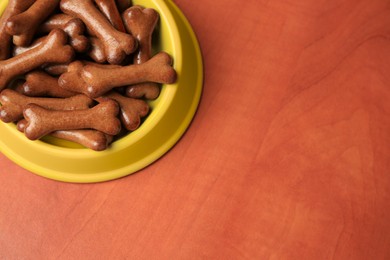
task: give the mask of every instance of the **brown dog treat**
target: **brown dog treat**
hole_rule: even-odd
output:
[[[132,6],[132,1],[130,0],[117,0],[115,1],[119,12],[121,13],[125,11],[127,9]]]
[[[69,38],[69,42],[72,47],[78,52],[85,52],[89,46],[89,42],[87,37],[83,35],[85,31],[85,26],[83,22],[79,19],[62,13],[58,14],[55,14],[48,18],[38,29],[38,33],[48,33],[52,30],[58,28],[64,30],[68,34]]]
[[[81,70],[82,62],[76,73],[70,71],[61,75],[59,79],[59,85],[62,87],[75,92],[83,93],[93,98],[101,96],[116,87],[145,82],[154,82],[168,84],[175,82],[176,78],[176,71],[171,67],[172,59],[166,52],[161,52],[145,63],[138,65],[119,66],[107,65],[100,65],[98,66],[90,64],[84,65]]]
[[[13,47],[12,56],[17,56],[25,52],[33,49],[40,45],[43,41],[44,42],[46,38],[47,40],[47,36],[43,36],[43,37],[38,38],[33,41],[31,45],[27,46],[15,46]],[[45,67],[48,67],[52,65],[45,64],[44,68]]]
[[[81,74],[83,67],[87,64],[91,66],[102,67],[104,68],[107,67],[115,69],[116,68],[120,68],[120,66],[116,65],[100,65],[102,64],[83,62],[78,60],[73,62],[69,64],[67,72],[62,74],[59,78],[58,82],[59,86],[70,91],[74,92],[81,93],[85,92],[88,93],[88,86],[84,81],[82,78]]]
[[[53,76],[58,76],[67,71],[69,63],[64,63],[60,64],[54,63],[46,63],[39,67],[48,73]],[[44,36],[35,40],[31,45],[27,47],[19,46],[14,46],[12,56],[17,56],[38,46],[48,37]]]
[[[34,36],[36,31],[41,23],[52,13],[59,4],[60,0],[36,0],[27,10],[19,14],[15,15],[11,17],[7,20],[6,29],[7,33],[13,36],[13,43],[18,46],[28,46],[31,42]]]
[[[83,35],[85,30],[85,26],[83,22],[79,19],[62,13],[58,14],[55,14],[51,16],[39,26],[37,30],[37,34],[43,34],[50,33],[54,29],[61,29],[68,34],[69,38],[69,44],[78,52],[83,52],[87,50],[89,46],[89,41],[87,37]],[[46,37],[42,37],[35,40],[31,45],[27,46],[14,46],[13,56],[15,56],[33,48],[39,45]]]
[[[9,89],[4,89],[0,94],[0,103],[2,104],[0,107],[0,118],[4,123],[19,121],[22,117],[24,108],[31,103],[37,104],[45,108],[55,110],[77,110],[89,108],[93,104],[93,100],[82,94],[81,94],[67,98],[53,98],[35,97],[31,97],[25,96],[13,90]]]
[[[50,135],[61,139],[74,142],[82,145],[87,148],[91,149],[95,151],[101,151],[106,150],[113,139],[112,135],[108,135],[96,130],[87,130],[83,129],[81,130],[61,130],[50,133]]]
[[[57,64],[53,63],[55,64],[44,64],[40,67],[43,69],[48,73],[51,75],[57,76],[67,71],[67,69],[68,63],[62,64]],[[19,46],[14,46],[13,51],[13,56],[17,56],[40,45],[47,37],[48,36],[44,36],[35,40],[31,45],[27,47]]]
[[[112,64],[120,64],[126,56],[134,52],[137,47],[137,41],[130,35],[116,30],[98,9],[93,4],[92,0],[86,0],[82,1],[76,0],[62,0],[60,6],[62,11],[67,14],[80,18],[86,25],[101,41],[103,43],[105,52],[107,56],[107,61]]]
[[[69,91],[80,93],[84,93],[81,91],[83,91],[88,88],[88,87],[81,77],[81,72],[84,65],[85,64],[81,61],[77,60],[69,64],[67,71],[60,76],[58,80],[58,83],[60,87]]]
[[[113,136],[105,134],[99,131],[95,130],[63,130],[59,131],[55,131],[49,134],[55,137],[61,139],[74,142],[83,145],[83,146],[93,150],[98,151],[106,150],[113,139]],[[24,119],[17,122],[17,128],[19,131],[24,133],[24,129],[25,129],[28,122]]]
[[[51,75],[57,76],[67,71],[68,62],[64,64],[44,64],[40,67]],[[40,45],[47,37],[45,37],[47,36],[36,39],[30,46],[26,47],[20,46],[14,46],[13,51],[13,56],[17,56]]]
[[[116,5],[115,0],[94,0],[96,4],[99,9],[105,16],[110,22],[115,29],[122,32],[125,32],[125,28],[120,14]]]
[[[12,35],[8,34],[5,29],[7,21],[9,18],[22,12],[29,8],[35,1],[36,0],[8,0],[8,4],[0,18],[0,60],[4,60],[10,57],[12,37]]]
[[[141,122],[141,118],[145,117],[149,112],[149,106],[144,100],[130,98],[123,96],[116,92],[112,91],[104,96],[114,100],[118,103],[121,109],[120,116],[122,122],[126,129],[130,131],[134,131],[140,126]],[[96,100],[101,100],[101,97]]]
[[[100,66],[100,67],[88,65],[84,66],[81,75],[84,81],[87,83],[88,87],[87,92],[89,96],[94,97],[100,96],[113,88],[137,83],[150,82],[169,84],[174,83],[176,79],[176,73],[172,66],[172,59],[166,52],[161,52],[145,63],[138,65],[129,65],[116,68]],[[100,75],[105,75],[104,77]]]
[[[46,63],[41,66],[41,68],[51,75],[56,76],[60,75],[65,72],[67,71],[67,66],[70,64],[66,63],[60,64],[52,63],[50,64]],[[41,44],[47,37],[48,36],[44,36],[35,40],[31,45],[27,47],[19,46],[14,46],[13,51],[13,56],[17,56],[27,51],[35,48]]]
[[[152,54],[152,35],[155,28],[159,19],[159,15],[158,12],[151,8],[144,8],[140,6],[132,6],[123,13],[122,16],[127,32],[134,36],[138,41],[138,49],[136,54],[134,57],[134,64],[139,64],[143,63],[147,61],[151,58]]]
[[[113,136],[119,133],[121,129],[121,124],[117,116],[119,112],[119,105],[114,101],[108,100],[90,109],[69,111],[63,111],[49,110],[35,104],[29,104],[24,111],[23,115],[28,122],[24,132],[28,139],[35,140],[40,138],[43,136],[55,131],[62,130],[94,129]]]
[[[160,94],[160,88],[157,83],[149,82],[145,82],[147,83],[142,83],[133,85],[126,87],[125,92],[126,97],[141,99],[139,98],[144,98],[150,100],[155,100]]]
[[[77,94],[77,93],[69,91],[60,87],[58,84],[58,78],[53,77],[46,73],[42,71],[36,70],[38,71],[33,71],[27,74],[26,75],[24,84],[15,88],[18,93],[28,96],[35,97],[53,97],[64,98],[71,97]]]
[[[66,63],[64,64],[51,64],[43,65],[42,67],[44,71],[53,76],[58,76],[66,72],[67,72],[68,66],[70,64]]]
[[[21,46],[13,46],[12,51],[12,56],[14,57],[19,55],[25,52],[34,48],[39,45],[34,42],[29,46],[25,47]]]
[[[107,59],[104,49],[104,46],[100,40],[98,38],[94,37],[90,37],[89,39],[90,43],[90,48],[88,52],[88,56],[98,63],[104,63],[108,60]]]
[[[17,56],[25,52],[33,49],[40,45],[47,37],[45,36],[46,37],[41,37],[34,40],[31,45],[27,46],[14,46],[12,52],[12,56]]]
[[[66,63],[71,61],[75,55],[72,47],[66,44],[67,40],[67,36],[61,29],[54,29],[49,35],[40,45],[15,57],[0,62],[0,90],[4,89],[10,81],[16,76],[21,75],[47,63]]]
[[[141,64],[149,60],[152,55],[152,35],[155,28],[159,19],[159,14],[154,9],[150,8],[144,8],[140,6],[132,6],[125,11],[122,15],[126,29],[130,33],[138,40],[138,44],[139,46],[136,55],[134,55],[134,64]],[[142,83],[130,86],[126,88],[126,94],[128,97],[137,98],[155,99],[159,96],[160,92],[159,86],[156,83],[149,82],[145,83]]]

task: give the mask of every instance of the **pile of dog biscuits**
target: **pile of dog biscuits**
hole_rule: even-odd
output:
[[[160,17],[156,10],[132,4],[126,0],[10,0],[0,20],[0,119],[6,123],[16,122],[17,129],[23,132],[28,139],[36,140],[48,135],[74,142],[96,151],[106,150],[118,137],[136,130],[150,111],[148,101],[159,97],[161,84],[173,84],[176,80],[176,72],[172,66],[172,57],[164,52],[152,53],[152,38]]]

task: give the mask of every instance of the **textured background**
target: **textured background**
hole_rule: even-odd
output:
[[[0,259],[165,259],[390,259],[390,2],[385,0],[260,0],[232,1],[204,0],[191,1],[175,0],[178,5],[188,17],[199,39],[203,53],[206,73],[203,96],[197,115],[185,136],[167,155],[149,167],[129,177],[107,183],[84,185],[60,183],[36,176],[22,169],[0,154]]]

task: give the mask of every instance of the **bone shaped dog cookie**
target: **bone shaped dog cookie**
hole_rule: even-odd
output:
[[[115,65],[100,65],[100,64],[84,62],[78,60],[69,64],[68,67],[67,72],[62,74],[59,78],[58,81],[59,86],[67,90],[74,92],[81,93],[85,92],[88,93],[88,87],[84,81],[83,80],[81,74],[83,68],[85,64],[89,64],[92,66],[100,66],[106,68],[106,67],[113,68],[118,68],[121,66]]]
[[[63,88],[58,85],[58,78],[53,77],[42,71],[37,70],[29,73],[25,76],[25,83],[15,88],[17,92],[27,96],[36,97],[44,97],[46,96],[51,97],[55,97],[64,98],[71,97],[77,94],[77,93],[69,91]]]
[[[120,113],[120,117],[123,124],[127,130],[132,131],[136,130],[140,126],[141,122],[141,118],[145,117],[149,111],[149,105],[143,100],[130,98],[123,96],[115,91],[111,91],[104,96],[114,100],[118,103],[121,109]],[[99,97],[98,101],[102,99]]]
[[[138,65],[134,65],[122,66],[117,68],[100,66],[94,66],[88,65],[84,66],[81,75],[83,79],[88,87],[87,92],[91,97],[100,96],[113,88],[123,86],[145,82],[153,82],[166,84],[170,84],[176,82],[176,73],[172,66],[172,59],[166,52],[161,52],[146,62]],[[105,75],[105,77],[99,76],[100,75]]]
[[[32,103],[37,104],[48,109],[59,110],[73,110],[84,109],[88,108],[93,104],[93,100],[82,94],[67,98],[53,98],[31,97],[25,96],[16,92],[16,91],[9,89],[4,89],[0,94],[0,103],[2,104],[0,107],[0,119],[4,122],[14,122],[22,119],[23,111],[28,104]]]
[[[139,64],[143,63],[150,59],[152,55],[152,35],[155,28],[159,19],[159,15],[158,12],[151,8],[144,8],[140,6],[132,6],[125,11],[122,15],[127,32],[134,36],[138,41],[138,49],[136,54],[134,58],[134,63]]]
[[[101,41],[104,45],[104,49],[107,56],[107,61],[112,64],[120,64],[126,56],[134,52],[137,47],[137,41],[130,35],[116,30],[98,9],[93,4],[92,0],[86,0],[82,1],[76,0],[62,0],[60,4],[61,10],[65,13],[80,18],[86,25]]]
[[[0,62],[0,90],[6,87],[9,82],[15,77],[30,71],[46,63],[66,63],[71,61],[75,55],[72,47],[66,44],[67,40],[67,36],[61,29],[54,29],[44,41],[38,46],[15,57]]]
[[[13,41],[15,45],[22,46],[26,46],[30,44],[38,27],[50,14],[57,7],[60,0],[36,0],[27,10],[19,14],[10,17],[7,21],[6,27],[6,31],[11,35],[13,35]]]
[[[144,98],[149,100],[153,100],[157,98],[160,94],[160,88],[157,83],[149,82],[144,82],[146,83],[142,83],[136,84],[126,87],[125,91],[125,95],[128,97],[133,98],[139,98],[137,99]]]
[[[60,29],[67,33],[69,37],[69,44],[73,47],[75,51],[80,52],[84,52],[88,49],[89,45],[89,41],[87,37],[83,35],[85,30],[85,26],[81,20],[70,16],[65,14],[56,14],[52,16],[39,27],[37,33],[39,34],[50,33],[54,29]],[[15,46],[13,50],[13,56],[16,56],[20,54],[36,47],[40,45],[47,37],[40,37],[34,41],[28,46]]]
[[[59,85],[62,87],[75,92],[83,93],[93,98],[101,96],[114,88],[143,82],[153,82],[166,84],[170,84],[176,82],[176,71],[171,67],[172,59],[166,52],[161,52],[145,63],[138,65],[119,66],[107,65],[100,65],[98,66],[90,64],[85,65],[79,64],[79,68],[61,75],[59,79]]]
[[[152,35],[158,21],[159,17],[158,12],[151,8],[144,8],[140,6],[132,6],[125,11],[122,15],[126,29],[130,33],[138,40],[138,49],[134,57],[134,64],[141,64],[149,60],[152,55]],[[140,98],[144,97],[148,99],[155,99],[159,96],[160,90],[159,86],[157,84],[150,82],[142,83],[130,86],[126,88],[126,93],[127,97]]]
[[[67,68],[68,64],[66,63],[62,64],[58,64],[54,63],[55,64],[44,64],[40,67],[43,69],[48,73],[56,76],[61,74],[67,71]],[[14,46],[13,51],[13,56],[17,56],[25,52],[33,49],[37,47],[42,44],[42,42],[48,37],[45,37],[47,36],[36,39],[30,46],[25,47],[23,46]]]
[[[85,31],[85,26],[83,22],[79,19],[62,13],[58,14],[55,14],[49,17],[44,23],[39,26],[37,33],[48,33],[52,30],[58,28],[64,30],[68,34],[70,42],[69,42],[72,47],[78,52],[82,52],[86,51],[89,46],[89,42],[86,36],[83,35]]]
[[[118,118],[116,117],[119,111],[119,105],[114,101],[108,100],[103,102],[92,108],[83,110],[65,111],[49,110],[41,107],[35,104],[29,104],[25,109],[23,114],[28,123],[27,124],[24,131],[27,138],[34,140],[41,138],[43,136],[55,131],[62,130],[94,129],[113,136],[119,133],[121,129],[121,124]]]
[[[97,151],[101,151],[106,150],[113,139],[113,136],[105,134],[99,131],[95,130],[87,130],[84,129],[80,130],[61,130],[50,133],[50,135],[55,137],[61,139],[77,143],[83,146],[91,149]],[[25,129],[28,122],[24,119],[17,122],[17,128],[19,131],[24,133],[24,129]]]
[[[23,53],[33,49],[40,45],[47,37],[41,37],[36,39],[30,44],[32,45],[26,46],[14,46],[12,51],[12,55],[15,56],[17,56]]]
[[[67,71],[67,67],[68,65],[67,63],[63,64],[57,64],[53,63],[55,64],[44,64],[40,67],[50,74],[56,76],[61,74]],[[47,37],[45,37],[47,36],[36,39],[30,46],[25,47],[23,46],[14,46],[13,51],[13,56],[17,56],[27,51],[35,48],[41,44]]]
[[[95,151],[101,151],[106,150],[112,141],[113,140],[113,136],[105,134],[99,131],[95,130],[90,130],[82,129],[80,130],[61,130],[52,132],[50,135],[55,137],[80,144],[86,147]]]
[[[8,34],[5,29],[7,20],[11,17],[20,13],[24,11],[30,7],[35,1],[36,0],[8,0],[8,4],[3,13],[0,19],[0,60],[4,60],[8,58],[9,58],[11,49],[12,35]]]
[[[114,0],[94,0],[99,9],[106,17],[117,31],[125,32],[125,28],[120,14],[116,4]]]

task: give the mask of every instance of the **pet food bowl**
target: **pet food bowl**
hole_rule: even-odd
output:
[[[107,150],[98,152],[85,148],[73,143],[48,136],[40,140],[32,141],[27,139],[24,134],[18,131],[14,123],[7,123],[0,122],[0,151],[17,164],[26,169],[36,174],[47,178],[66,182],[89,183],[106,181],[123,177],[143,169],[161,157],[177,143],[189,126],[194,116],[200,100],[203,84],[203,67],[201,54],[197,39],[188,21],[176,5],[170,0],[133,0],[133,4],[154,8],[161,15],[154,41],[154,52],[165,51],[173,57],[174,67],[178,74],[178,78],[175,84],[162,85],[160,96],[155,100],[150,102],[151,112],[138,129],[113,142]],[[0,1],[0,11],[4,11],[7,1]]]

